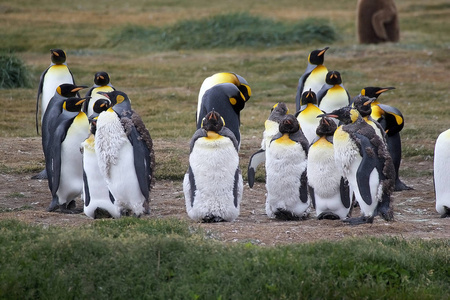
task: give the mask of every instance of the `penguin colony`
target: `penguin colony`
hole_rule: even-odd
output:
[[[318,219],[342,220],[351,225],[371,223],[377,215],[389,222],[394,219],[390,194],[395,190],[412,189],[400,181],[398,174],[401,156],[400,132],[403,127],[403,116],[398,109],[379,103],[378,98],[382,93],[395,88],[365,87],[358,96],[352,99],[342,83],[342,76],[337,70],[329,71],[324,65],[326,47],[310,52],[306,70],[299,80],[295,99],[296,113],[291,115],[285,102],[279,102],[273,106],[266,122],[260,149],[251,156],[248,167],[248,181],[250,189],[254,185],[257,168],[264,161],[266,174],[266,198],[265,209],[268,217],[280,220],[303,220],[308,218],[313,208]],[[128,96],[111,85],[109,74],[103,71],[95,73],[93,85],[83,97],[78,93],[89,86],[76,86],[66,63],[66,53],[60,49],[51,49],[52,64],[41,76],[36,105],[36,128],[38,129],[38,114],[41,109],[42,145],[47,168],[34,178],[48,178],[48,184],[52,197],[48,210],[66,213],[79,213],[74,200],[81,195],[84,213],[91,218],[138,216],[150,213],[150,192],[154,182],[155,158],[151,136],[141,118],[132,108]],[[239,164],[240,136],[240,114],[251,96],[251,87],[243,76],[229,72],[221,72],[206,78],[200,88],[195,122],[197,128],[190,142],[189,166],[182,182],[187,215],[196,222],[212,222],[233,221],[239,216],[244,184]],[[435,168],[436,209],[443,217],[450,216],[448,181],[448,151],[450,135],[448,130],[439,136],[435,150],[436,155]],[[360,206],[361,215],[353,218],[351,209]]]

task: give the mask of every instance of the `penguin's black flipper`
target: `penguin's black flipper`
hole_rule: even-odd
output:
[[[130,134],[128,137],[133,147],[134,161],[134,165],[140,188],[142,194],[148,202],[149,197],[150,185],[152,171],[150,165],[151,165],[150,158],[150,150],[142,140],[136,128],[132,125]]]
[[[341,201],[345,208],[349,208],[351,204],[351,200],[349,186],[348,182],[345,178],[341,177],[340,186],[340,191]]]
[[[40,97],[42,93],[43,88],[44,78],[45,75],[48,71],[50,67],[50,66],[41,74],[40,79],[37,95],[36,102],[36,118],[35,116],[36,128],[37,134],[39,134],[39,120],[38,122],[39,116],[38,118],[39,110],[39,103]]]
[[[306,169],[302,174],[300,180],[300,199],[303,203],[307,203],[308,199],[308,185],[307,174]]]
[[[265,150],[263,149],[259,149],[258,151],[253,154],[250,158],[248,168],[248,183],[250,188],[254,187],[256,169],[259,165],[265,161]]]
[[[371,144],[369,139],[365,136],[360,134],[355,133],[356,137],[360,142],[360,153],[362,157],[362,160],[358,168],[356,176],[358,185],[359,191],[364,202],[368,205],[372,205],[372,198],[370,188],[369,180],[373,169],[377,168],[377,171],[382,169],[382,164],[380,167],[380,162],[377,156],[377,149]]]
[[[295,98],[296,106],[296,111],[299,111],[301,107],[301,97],[303,92],[304,84],[306,80],[306,79],[310,74],[312,70],[312,69],[308,72],[306,71],[299,79],[297,88],[296,99]]]
[[[388,135],[386,138],[387,146],[393,162],[395,171],[395,184],[394,191],[411,190],[413,189],[402,182],[399,177],[399,171],[401,160],[401,155],[402,149],[400,133],[398,132],[392,135]]]

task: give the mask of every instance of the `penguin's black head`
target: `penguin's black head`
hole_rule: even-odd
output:
[[[66,59],[66,54],[63,50],[59,49],[51,49],[51,59],[54,64],[61,64],[65,63]]]
[[[371,106],[372,102],[377,98],[371,98],[364,96],[358,96],[354,98],[353,104],[352,104],[354,108],[358,110],[358,111],[361,115],[363,117],[369,116],[372,112],[372,108]]]
[[[326,76],[326,83],[330,85],[338,85],[342,83],[342,79],[340,73],[337,71],[329,71]]]
[[[270,114],[268,119],[272,121],[278,122],[278,123],[283,119],[285,115],[289,113],[289,110],[287,106],[284,102],[279,102],[273,106],[271,110],[271,114]]]
[[[281,121],[279,125],[279,129],[280,133],[286,133],[291,134],[289,133],[294,133],[300,130],[300,126],[298,121],[296,117],[290,114],[287,114]]]
[[[345,125],[346,124],[350,124],[356,122],[356,121],[360,115],[358,111],[354,108],[350,106],[346,106],[341,108],[340,108],[329,113],[322,114],[317,116],[318,117],[323,117],[325,116],[338,119],[340,121]]]
[[[103,71],[100,71],[95,74],[94,81],[95,84],[100,86],[104,86],[110,83],[110,78],[108,73]]]
[[[97,93],[102,95],[109,99],[111,103],[111,106],[116,106],[114,105],[120,104],[126,102],[130,102],[129,98],[128,97],[124,92],[115,90],[116,91],[106,92],[97,92]]]
[[[316,134],[319,136],[332,136],[337,128],[337,127],[336,123],[330,118],[325,116],[321,118],[319,125],[316,130]]]
[[[390,90],[395,89],[395,87],[388,87],[384,88],[380,87],[366,87],[362,89],[360,94],[363,96],[366,96],[370,98],[374,98],[376,99],[384,92]]]
[[[309,103],[316,104],[318,103],[317,100],[316,94],[310,89],[310,90],[303,93],[302,96],[301,101],[301,105],[305,105]]]
[[[219,113],[213,110],[210,112],[203,118],[202,123],[202,128],[207,131],[219,132],[225,124],[223,119]]]
[[[232,73],[236,76],[240,83],[238,87],[244,97],[244,101],[248,101],[251,96],[251,89],[247,81],[242,76]]]
[[[64,97],[68,98],[77,96],[78,92],[83,89],[89,87],[87,86],[78,86],[74,84],[65,83],[60,85],[59,85],[56,90],[58,94],[59,94]]]
[[[93,110],[96,114],[100,114],[101,112],[105,111],[109,108],[111,107],[111,103],[108,99],[100,98],[94,103]]]
[[[88,99],[91,97],[80,98],[78,97],[71,97],[67,99],[66,99],[63,104],[63,109],[68,111],[71,112],[80,112],[82,108],[82,104]]]
[[[324,62],[324,56],[325,52],[330,48],[328,47],[323,48],[325,49],[320,49],[312,51],[309,56],[308,59],[309,63],[313,64],[314,65],[322,65]]]

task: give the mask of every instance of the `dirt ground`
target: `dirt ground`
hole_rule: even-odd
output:
[[[397,236],[403,238],[450,238],[450,218],[441,219],[434,206],[433,180],[431,176],[402,179],[415,190],[397,192],[393,194],[395,222],[386,222],[377,216],[372,224],[349,226],[340,221],[316,220],[314,210],[308,220],[287,222],[268,219],[265,213],[265,183],[256,183],[252,190],[245,185],[240,215],[235,222],[207,224],[191,222],[186,213],[181,181],[157,181],[151,193],[151,214],[143,218],[166,218],[173,217],[190,221],[193,227],[201,227],[211,236],[226,242],[250,242],[262,245],[273,245],[308,242],[323,240],[338,240],[348,237],[373,236]],[[82,214],[71,215],[47,212],[46,208],[50,202],[50,194],[46,180],[32,180],[30,174],[9,174],[0,169],[0,219],[17,219],[28,223],[45,226],[78,226],[96,221]],[[42,157],[40,138],[0,138],[0,165],[17,168],[36,161],[36,157]],[[414,162],[403,161],[402,166],[424,171],[432,169],[432,161]],[[353,215],[358,217],[358,210],[354,209]],[[77,205],[81,206],[81,200],[77,200]]]

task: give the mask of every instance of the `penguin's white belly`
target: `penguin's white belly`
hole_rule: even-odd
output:
[[[306,79],[304,83],[303,92],[309,91],[310,88],[314,93],[316,93],[317,94],[325,83],[326,75],[328,71],[327,68],[321,65],[322,66],[317,66]]]
[[[189,196],[188,198],[190,188],[188,176],[187,174],[184,181],[184,190],[186,197],[186,206],[189,217],[196,221],[200,221],[207,215],[219,216],[228,221],[233,221],[239,214],[243,188],[242,176],[239,174],[237,195],[237,208],[235,205],[234,188],[236,171],[239,166],[239,159],[238,154],[233,144],[229,138],[221,137],[212,142],[206,138],[200,138],[196,141],[189,158],[190,166],[194,176],[196,188],[192,205]]]
[[[307,162],[306,155],[299,143],[291,142],[294,144],[279,142],[275,140],[270,145],[266,155],[266,187],[267,191],[266,204],[266,213],[271,218],[275,217],[274,213],[281,209],[289,211],[300,217],[305,216],[309,213],[310,199],[304,204],[300,199],[301,174],[306,170]]]
[[[271,120],[266,120],[265,123],[265,130],[263,133],[263,139],[261,143],[261,147],[264,151],[265,150],[267,149],[269,144],[272,139],[279,131],[279,123]]]
[[[97,93],[98,92],[110,92],[114,90],[112,87],[108,86],[100,86],[102,87],[98,87],[92,90],[91,96],[92,98],[90,99],[88,108],[87,112],[87,116],[91,116],[94,112],[93,108],[95,103],[98,99],[107,99],[106,97],[102,95]]]
[[[328,90],[327,94],[322,98],[320,103],[319,108],[327,113],[333,112],[332,111],[343,107],[348,106],[349,102],[348,96],[344,88],[340,86],[334,86]]]
[[[297,118],[299,122],[302,131],[310,144],[314,141],[313,140],[317,138],[316,130],[319,125],[321,119],[316,117],[318,116],[314,114],[304,114],[300,113]]]
[[[58,86],[64,83],[69,83],[73,84],[73,79],[71,74],[67,66],[63,65],[52,65],[47,72],[44,77],[44,81],[42,89],[41,104],[41,122],[49,102],[54,95]]]
[[[450,129],[441,133],[438,137],[436,141],[435,147],[434,162],[434,179],[436,198],[436,211],[441,215],[446,212],[444,206],[450,208],[450,141]]]

